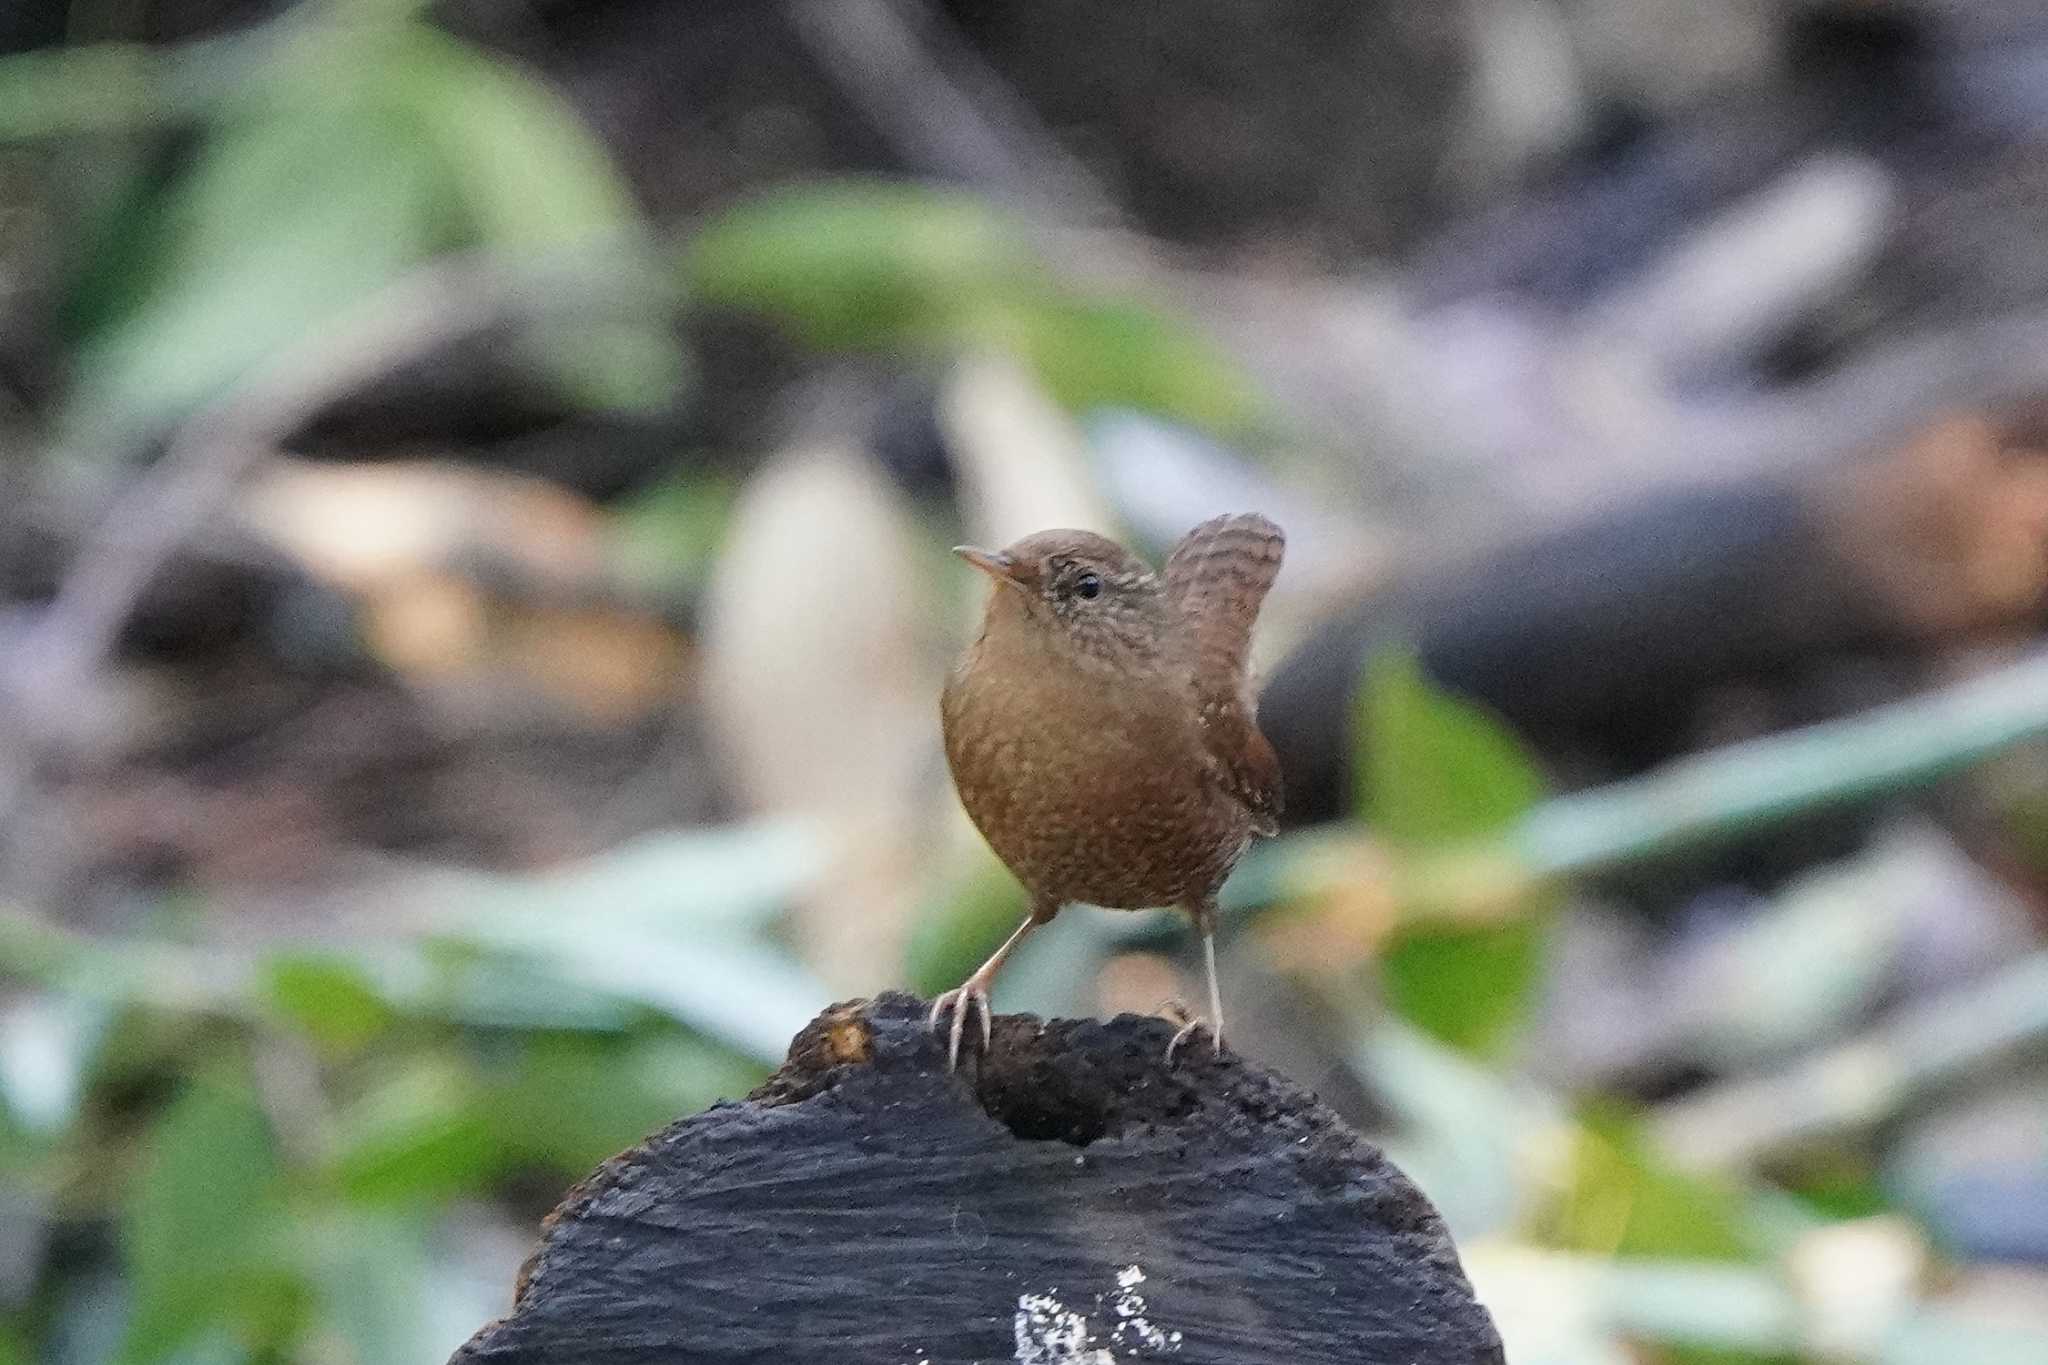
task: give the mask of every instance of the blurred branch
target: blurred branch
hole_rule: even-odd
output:
[[[1731,746],[1672,763],[1645,776],[1546,801],[1511,828],[1504,843],[1522,866],[1541,878],[1578,874],[1730,839],[1808,812],[1931,782],[2025,741],[2048,736],[2048,651],[2037,651],[2015,663],[1940,690],[1844,719]]]
[[[65,712],[110,656],[140,597],[174,554],[226,507],[247,475],[330,404],[461,339],[544,303],[590,306],[606,297],[598,285],[624,281],[621,262],[608,253],[585,250],[568,259],[515,267],[500,259],[473,257],[440,262],[416,272],[369,299],[350,316],[289,349],[221,401],[193,416],[173,434],[162,457],[144,471],[82,540],[69,571],[21,644],[0,668],[0,700],[13,708],[15,744],[0,751],[0,825],[12,813],[43,753],[66,738]]]
[[[1875,1030],[1803,1061],[1775,1075],[1721,1084],[1666,1106],[1654,1126],[1660,1140],[1676,1159],[1701,1168],[1748,1164],[1792,1145],[1877,1124],[1934,1089],[2048,1043],[2048,953],[2037,953],[1940,996],[1904,1010]]]
[[[1387,917],[1480,924],[1516,917],[1526,911],[1532,893],[1555,881],[1731,841],[1802,815],[1924,785],[2020,744],[2048,735],[2048,651],[2038,651],[2004,667],[1942,689],[1847,718],[1729,746],[1672,762],[1642,776],[1541,802],[1498,837],[1407,858],[1377,844],[1311,842],[1279,872],[1280,884],[1299,895],[1354,889],[1363,878],[1382,884]]]
[[[34,913],[0,906],[0,978],[31,981],[46,988],[119,1004],[134,1004],[171,1011],[253,1019],[260,1012],[250,993],[251,963],[247,956],[199,949],[164,941],[143,939],[101,940],[66,929]]]
[[[1732,406],[1691,405],[1677,412],[1666,465],[1672,469],[1705,468],[1726,479],[1799,468],[1819,468],[1857,457],[1946,408],[1994,408],[2026,400],[2048,386],[2048,314],[2037,310],[1970,320],[1874,344],[1829,374],[1804,384],[1767,391]]]
[[[109,43],[38,50],[0,58],[0,142],[125,132],[201,119],[275,54],[288,34],[278,23],[193,41],[165,50],[137,44]]]
[[[66,928],[44,916],[0,905],[0,977],[109,1003],[228,1018],[256,1027],[280,1018],[279,976],[311,969],[401,1015],[485,1028],[613,1032],[649,1008],[754,1060],[771,1064],[783,1054],[794,1019],[799,1027],[828,995],[774,939],[771,921],[796,890],[815,880],[827,852],[814,828],[765,823],[644,839],[548,875],[500,875],[428,863],[369,885],[364,898],[379,904],[417,907],[429,922],[322,939],[196,944],[138,935],[100,937]]]
[[[840,84],[910,164],[976,188],[1047,224],[1108,223],[1116,219],[1114,204],[1039,122],[1028,104],[1016,96],[964,41],[947,31],[944,17],[927,5],[901,0],[787,0],[787,11],[797,34],[812,50],[824,75]]]
[[[1222,896],[1226,916],[1237,920],[1274,903],[1320,897],[1342,898],[1374,922],[1374,937],[1404,921],[1482,925],[1526,914],[1533,894],[1556,881],[1734,839],[1808,813],[1926,784],[2025,742],[2048,736],[2048,650],[1960,683],[1848,718],[1726,747],[1671,763],[1640,777],[1544,801],[1494,839],[1478,839],[1437,852],[1408,853],[1355,826],[1306,831],[1254,849]],[[1145,941],[1169,935],[1178,921],[1170,917],[1119,916],[1112,932],[1118,941]]]
[[[110,41],[21,52],[0,57],[0,142],[127,132],[194,121],[211,116],[245,92],[249,80],[278,69],[275,64],[294,55],[327,52],[354,33],[383,31],[409,20],[426,7],[425,0],[376,0],[375,4],[294,4],[267,20],[223,33],[162,45]]]

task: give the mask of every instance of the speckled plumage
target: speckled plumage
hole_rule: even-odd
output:
[[[972,820],[1031,896],[1032,914],[1017,939],[1073,901],[1113,908],[1184,906],[1206,935],[1213,931],[1215,895],[1254,836],[1272,834],[1282,798],[1277,763],[1257,724],[1247,665],[1253,623],[1282,558],[1284,539],[1277,525],[1253,513],[1204,522],[1181,540],[1159,575],[1112,541],[1084,531],[1040,531],[998,554],[961,552],[995,579],[981,631],[947,679],[941,706],[947,756],[959,795]],[[984,990],[1010,944],[961,990]]]

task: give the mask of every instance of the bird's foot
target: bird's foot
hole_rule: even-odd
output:
[[[1208,1032],[1212,1040],[1212,1056],[1222,1056],[1223,1044],[1221,1030],[1200,1016],[1194,1015],[1179,1000],[1170,1000],[1161,1008],[1173,1017],[1181,1021],[1181,1026],[1169,1042],[1165,1052],[1164,1062],[1170,1068],[1174,1065],[1176,1054],[1184,1043],[1198,1033]]]
[[[958,988],[942,993],[933,1003],[927,1022],[927,1030],[936,1032],[947,1013],[951,1014],[948,1048],[948,1070],[956,1070],[966,1016],[971,1012],[979,1016],[982,1051],[988,1050],[992,1034],[992,1013],[988,983],[977,972]]]

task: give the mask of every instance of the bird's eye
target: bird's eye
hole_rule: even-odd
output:
[[[1091,572],[1083,574],[1075,582],[1074,591],[1077,596],[1085,600],[1091,600],[1098,597],[1102,588],[1102,581],[1099,576]]]

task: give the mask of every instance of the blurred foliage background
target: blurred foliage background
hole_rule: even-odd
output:
[[[945,546],[1086,524],[1158,552],[1202,516],[1257,507],[1291,532],[1261,643],[1294,819],[1232,882],[1223,971],[1239,1050],[1305,1080],[1392,1153],[1441,1207],[1518,1365],[1797,1361],[1967,1365],[2048,1360],[2048,368],[2048,19],[2023,0],[1470,0],[1189,0],[1178,8],[990,0],[446,0],[15,0],[0,16],[0,1363],[436,1362],[504,1307],[541,1215],[604,1156],[767,1075],[792,1032],[834,997],[953,985],[1015,921],[1020,897],[957,812],[938,747],[935,695],[979,601]],[[1197,996],[1189,933],[1170,916],[1081,912],[1036,939],[1003,978],[1000,1008],[1105,1013]]]

